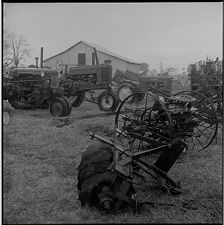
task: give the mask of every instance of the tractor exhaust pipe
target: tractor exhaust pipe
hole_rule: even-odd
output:
[[[97,48],[93,47],[95,55],[96,65],[99,65],[99,62],[96,49]]]
[[[39,57],[35,57],[36,63],[36,68],[38,68],[38,61]]]
[[[40,68],[43,68],[43,47],[41,47],[40,60]]]

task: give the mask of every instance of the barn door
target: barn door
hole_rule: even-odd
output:
[[[81,65],[79,66],[84,65],[86,64],[86,60],[85,53],[79,53],[78,56],[78,65]]]

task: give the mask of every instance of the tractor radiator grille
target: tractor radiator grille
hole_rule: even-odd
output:
[[[107,82],[111,83],[112,79],[112,68],[110,67],[102,67],[101,70],[101,82],[104,83],[104,82],[109,83]]]

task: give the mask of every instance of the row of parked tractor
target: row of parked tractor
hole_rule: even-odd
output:
[[[62,117],[70,115],[72,107],[79,107],[84,100],[97,104],[100,110],[105,111],[116,111],[119,104],[122,101],[128,96],[150,87],[154,88],[155,91],[161,90],[165,94],[171,92],[172,80],[171,78],[159,78],[141,77],[135,74],[135,79],[130,79],[130,72],[120,73],[115,74],[112,80],[112,66],[108,64],[102,64],[104,65],[84,66],[74,66],[69,68],[67,73],[63,74],[59,74],[57,70],[42,68],[15,68],[11,70],[7,77],[3,76],[3,99],[8,100],[12,107],[16,109],[24,109],[49,108],[50,112],[53,116]],[[139,94],[131,101],[140,101],[144,98],[144,94]]]

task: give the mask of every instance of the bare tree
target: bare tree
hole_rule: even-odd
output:
[[[3,53],[4,57],[7,57],[12,59],[15,67],[18,67],[19,64],[23,62],[25,58],[30,56],[31,50],[30,48],[29,50],[29,44],[23,36],[14,34],[15,33],[8,33],[4,35],[3,48]]]

